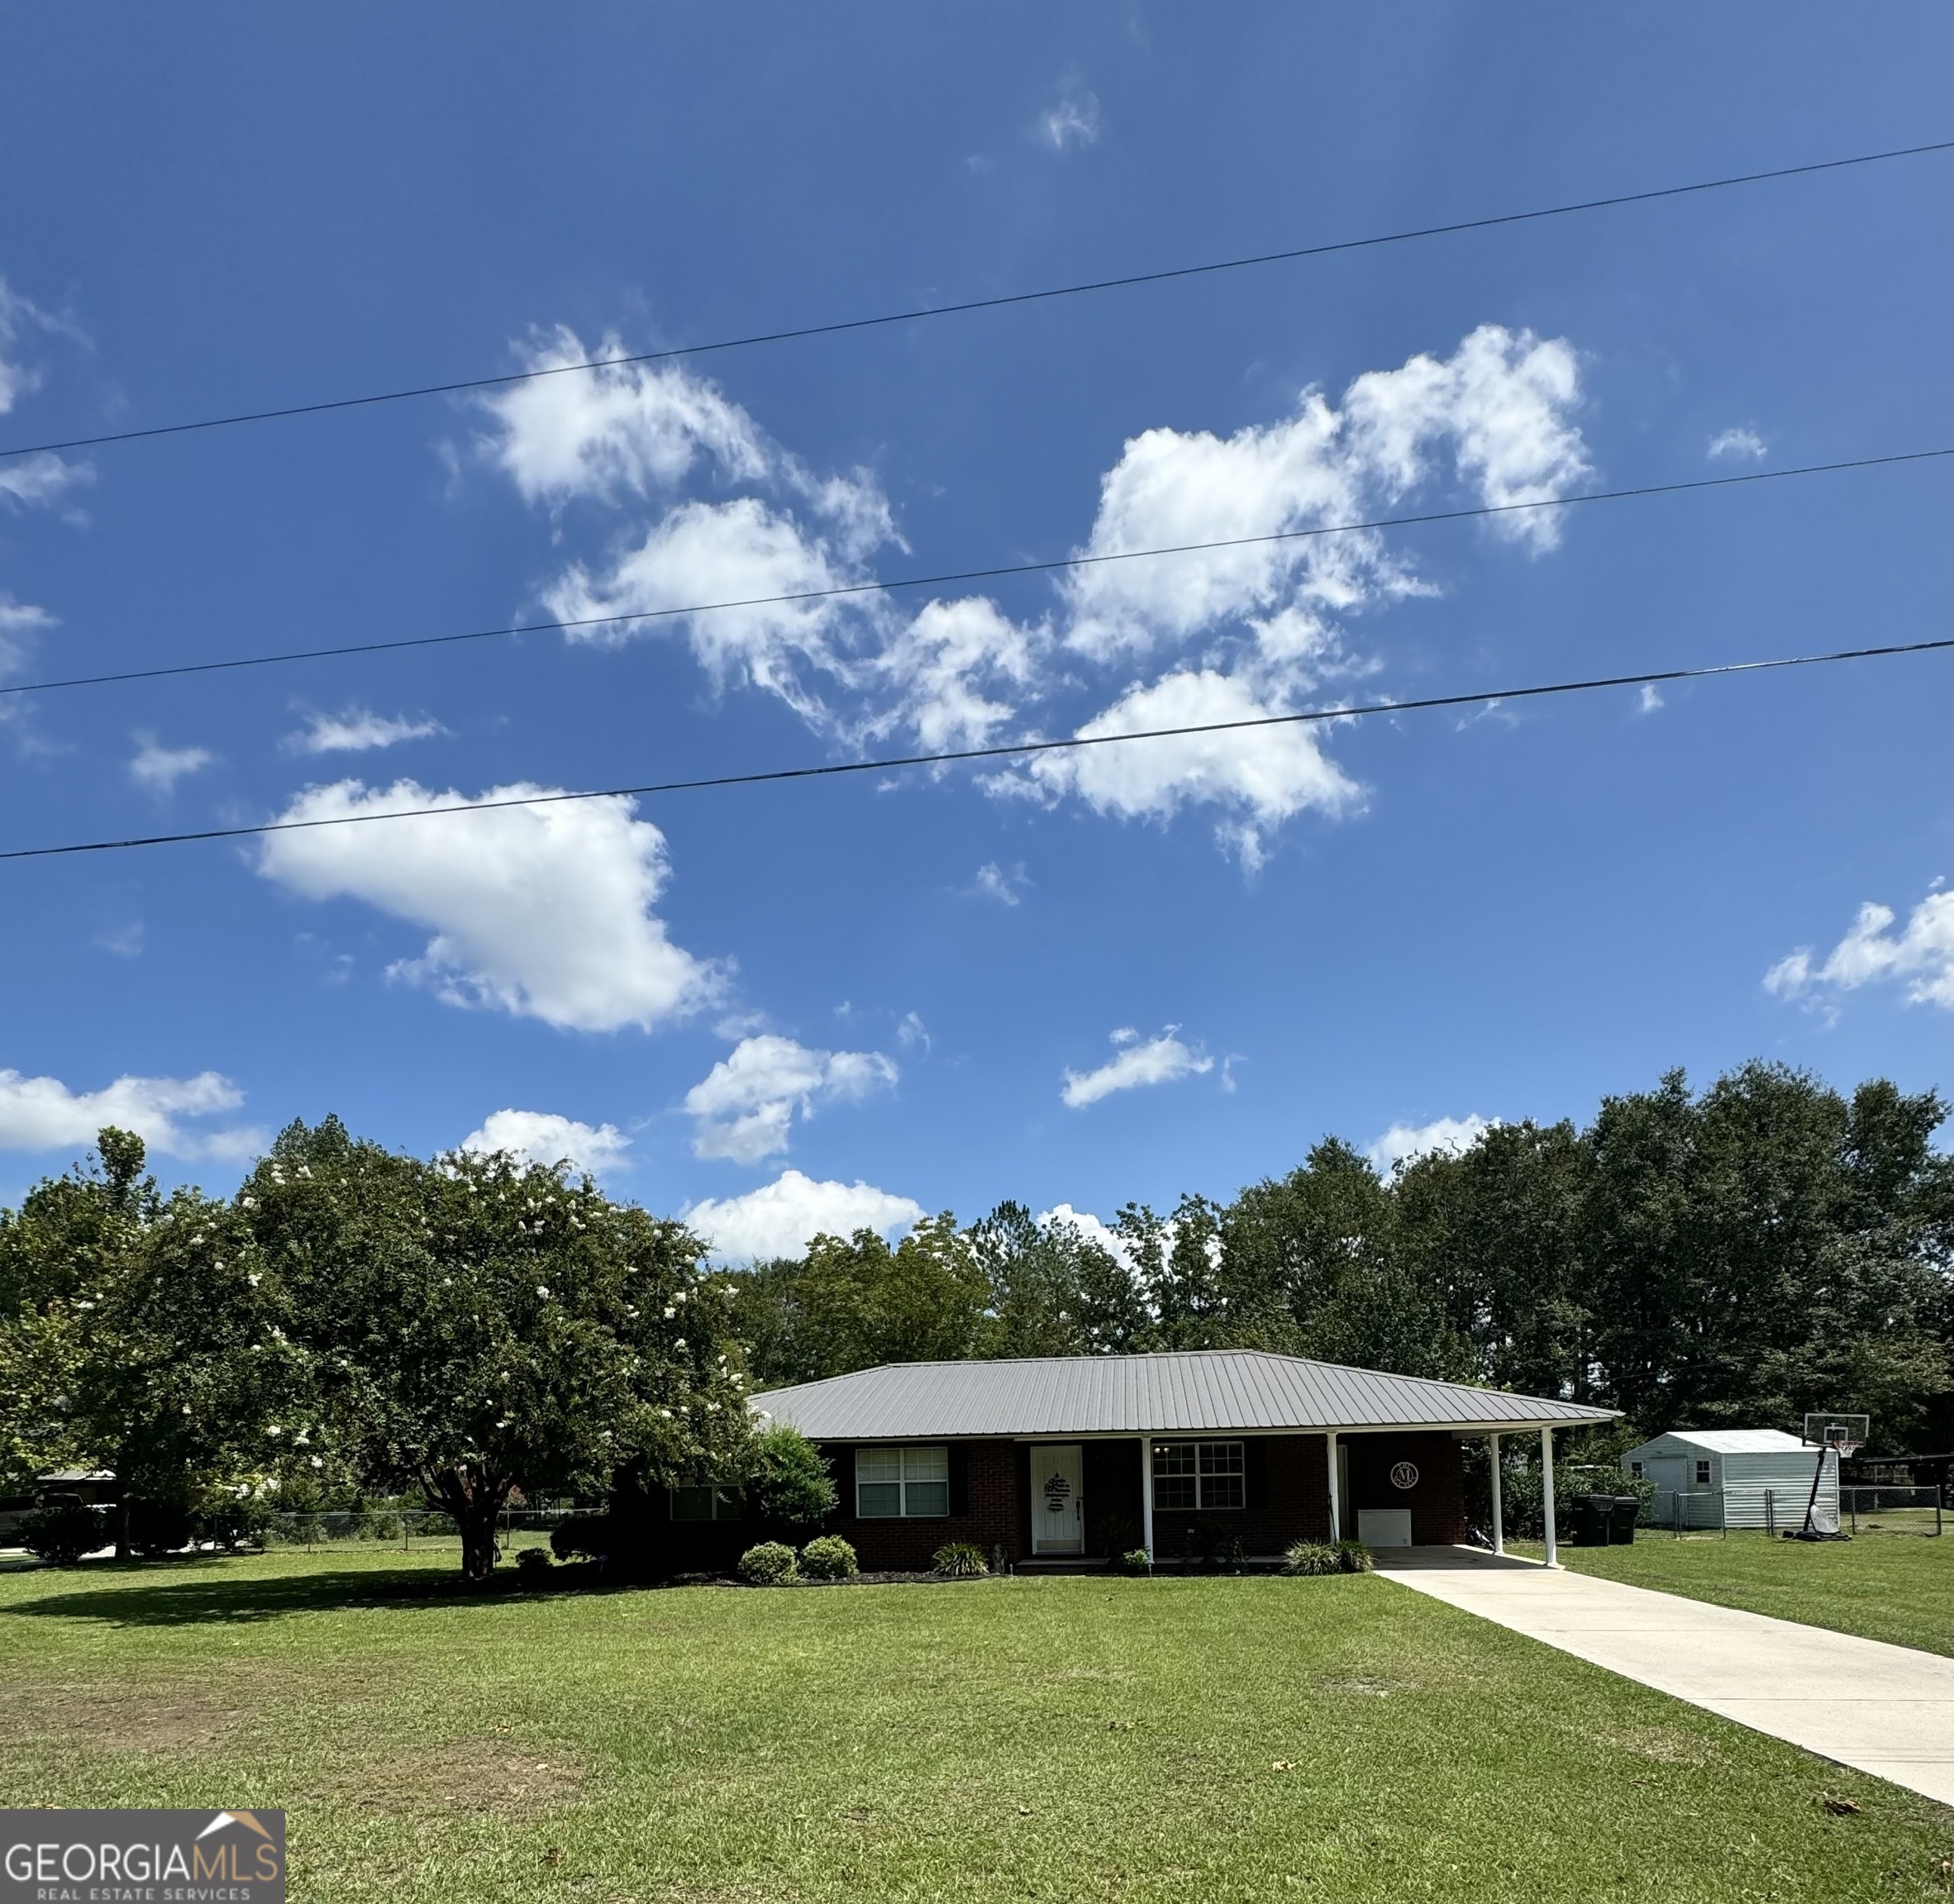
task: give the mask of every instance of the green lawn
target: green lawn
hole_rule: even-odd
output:
[[[1828,1764],[1375,1578],[1116,1580],[1082,1578],[769,1592],[717,1587],[465,1599],[451,1591],[446,1555],[341,1552],[0,1574],[0,1788],[13,1805],[284,1806],[298,1898],[758,1904],[770,1900],[1098,1899],[1218,1904],[1250,1899],[1811,1900],[1813,1904],[1947,1896],[1947,1812],[1880,1781]]]
[[[1771,1539],[1760,1531],[1675,1538],[1643,1530],[1632,1546],[1560,1549],[1560,1559],[1568,1568],[1781,1618],[1945,1654],[1954,1654],[1954,1532],[1937,1540],[1911,1535],[1868,1534],[1847,1543],[1808,1543]],[[1514,1552],[1539,1554],[1538,1544],[1513,1543]]]

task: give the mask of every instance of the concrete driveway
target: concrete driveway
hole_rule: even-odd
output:
[[[1954,1804],[1954,1659],[1465,1548],[1379,1550],[1375,1568],[1384,1577],[1644,1684],[1835,1761],[1864,1770],[1944,1803]]]

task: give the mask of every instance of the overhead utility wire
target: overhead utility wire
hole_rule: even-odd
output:
[[[107,445],[512,385],[548,377],[650,363],[882,327],[1162,283],[1709,193],[1722,189],[1852,168],[1954,150],[1954,141],[1942,141],[1776,169],[1225,259],[760,333],[643,352],[75,438],[0,448],[0,459]]]
[[[1114,563],[1443,522],[1760,483],[1791,478],[1948,459],[1954,449],[1937,449],[1556,497],[1335,524],[1218,540],[1067,557],[887,580],[870,581],[787,593],[455,632],[0,685],[0,697],[388,652],[482,642],[523,634],[563,631],[835,598],[1080,569]]]
[[[1031,755],[1131,742],[1343,721],[1375,715],[1479,705],[1608,688],[1666,683],[1954,649],[1954,637],[1830,653],[1648,672],[1632,674],[1251,717],[1118,733],[1030,740],[951,751],[731,774],[611,788],[552,793],[503,799],[455,802],[444,807],[287,820],[185,832],[1,850],[0,861],[13,861],[255,836],[329,827],[774,783]]]

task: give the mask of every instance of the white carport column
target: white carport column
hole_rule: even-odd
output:
[[[1504,1554],[1502,1485],[1500,1466],[1501,1436],[1495,1432],[1488,1436],[1490,1477],[1493,1551],[1497,1555]]]
[[[1340,1498],[1338,1469],[1338,1435],[1336,1430],[1327,1430],[1326,1435],[1330,1540],[1333,1543],[1341,1539],[1342,1504]]]
[[[1542,1455],[1542,1478],[1545,1553],[1544,1564],[1550,1568],[1557,1566],[1556,1527],[1552,1429],[1544,1426],[1540,1431]]]
[[[1151,1563],[1154,1556],[1155,1545],[1154,1515],[1155,1502],[1150,1435],[1141,1437],[1140,1446],[1143,1531],[1143,1545]]]

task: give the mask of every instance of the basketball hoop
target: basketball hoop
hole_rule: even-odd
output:
[[[1809,1412],[1804,1417],[1804,1442],[1818,1451],[1806,1519],[1797,1537],[1807,1540],[1836,1540],[1844,1538],[1838,1526],[1837,1488],[1841,1463],[1865,1444],[1870,1428],[1870,1417],[1865,1414]],[[1820,1500],[1828,1461],[1832,1465],[1835,1491],[1829,1503]]]

